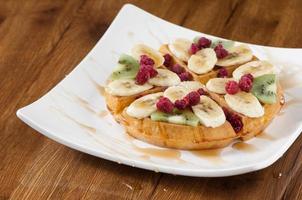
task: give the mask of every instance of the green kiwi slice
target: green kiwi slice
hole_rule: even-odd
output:
[[[139,65],[138,61],[131,56],[130,56],[126,54],[122,54],[119,59],[118,64],[118,65],[114,71],[112,73],[110,77],[111,80],[124,79],[130,79],[135,78],[137,73],[139,69]]]
[[[272,104],[276,103],[277,93],[276,75],[274,74],[267,74],[254,78],[253,82],[252,93],[257,97],[259,101],[263,103]]]

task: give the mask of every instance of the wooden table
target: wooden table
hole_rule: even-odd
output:
[[[0,80],[1,84],[0,106],[1,110],[0,121],[0,199],[59,199],[63,198],[74,199],[82,198],[93,199],[239,199],[302,199],[302,139],[301,135],[284,156],[271,166],[260,171],[238,176],[223,178],[197,178],[167,175],[121,165],[101,159],[73,150],[44,137],[17,119],[15,114],[16,110],[36,100],[58,83],[90,50],[104,33],[121,7],[127,1],[83,0],[29,0],[25,1],[9,0],[0,0]],[[302,47],[302,0],[276,1],[265,0],[249,1],[231,1],[227,0],[215,1],[174,1],[131,1],[136,5],[160,17],[177,24],[199,31],[235,40],[259,44],[288,47]]]

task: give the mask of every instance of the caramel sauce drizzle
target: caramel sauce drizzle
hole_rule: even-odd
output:
[[[206,150],[197,150],[189,151],[196,156],[209,160],[211,162],[215,163],[219,163],[223,162],[223,159],[221,157],[221,153],[222,149],[210,149]]]
[[[257,135],[256,137],[259,138],[272,141],[277,139],[273,136],[267,133],[262,131],[262,132]]]
[[[240,151],[247,152],[256,152],[258,150],[254,145],[247,143],[243,142],[239,141],[241,142],[237,142],[232,145],[232,149],[233,148]]]

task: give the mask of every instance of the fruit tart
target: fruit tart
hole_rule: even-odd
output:
[[[226,41],[211,41],[205,38],[198,38],[192,43],[183,39],[176,40],[173,44],[164,45],[157,51],[148,46],[142,44],[136,45],[132,48],[131,55],[121,54],[117,67],[110,76],[106,88],[106,102],[109,109],[117,120],[124,126],[128,134],[144,141],[160,146],[181,149],[204,149],[224,147],[236,139],[248,139],[260,133],[272,120],[279,111],[284,101],[281,87],[273,65],[266,61],[259,60],[254,56],[248,46],[242,45],[236,45],[232,42]]]

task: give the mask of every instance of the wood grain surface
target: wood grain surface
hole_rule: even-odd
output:
[[[243,175],[223,178],[197,178],[167,175],[121,165],[75,151],[46,138],[18,120],[15,114],[16,110],[36,100],[58,83],[90,50],[102,36],[121,7],[129,1],[99,0],[0,0],[0,111],[0,200],[7,199],[174,199],[291,199],[302,199],[302,136],[300,136],[284,156],[271,166],[263,170]],[[245,1],[235,0],[207,1],[181,0],[177,1],[163,0],[143,1],[130,1],[130,2],[168,21],[202,32],[240,41],[265,45],[288,47],[302,47],[302,0],[297,0],[261,0]]]

